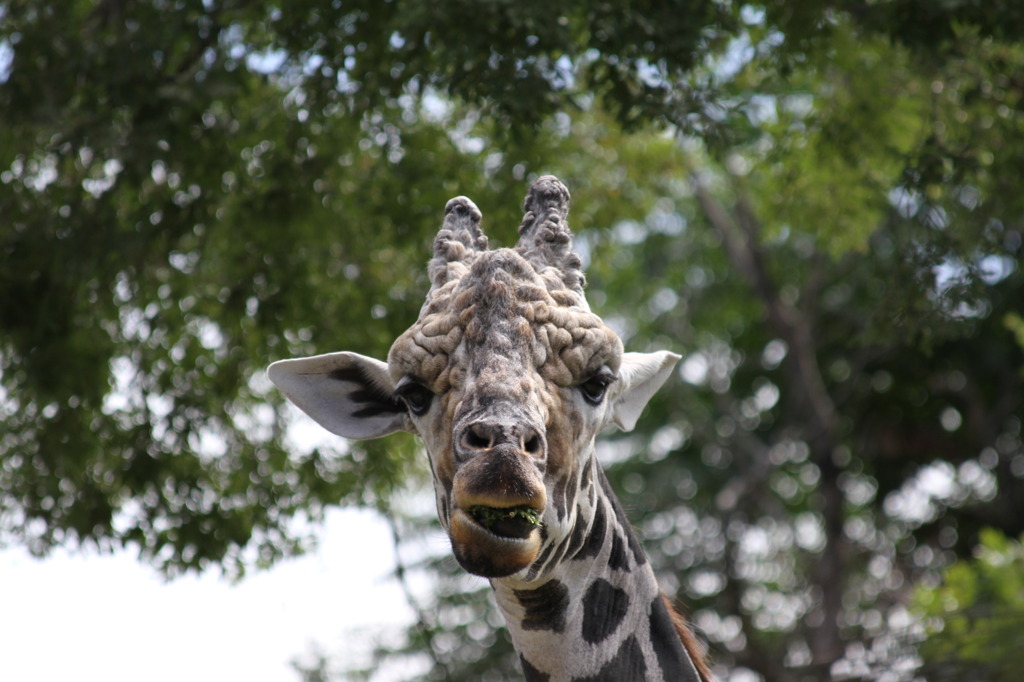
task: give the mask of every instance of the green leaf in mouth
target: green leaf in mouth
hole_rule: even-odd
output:
[[[531,507],[522,505],[514,507],[499,508],[484,506],[478,506],[470,507],[467,511],[477,522],[490,530],[507,529],[509,525],[526,526],[531,530],[541,525],[541,512]],[[520,533],[499,532],[503,535],[520,535]]]

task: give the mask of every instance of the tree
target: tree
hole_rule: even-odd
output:
[[[0,365],[4,415],[0,445],[0,535],[39,550],[70,541],[132,546],[169,572],[220,565],[232,573],[301,548],[306,539],[296,521],[341,503],[391,507],[396,488],[421,473],[411,440],[294,453],[286,412],[260,374],[269,359],[346,347],[378,355],[414,315],[425,286],[422,262],[446,198],[470,193],[495,225],[516,225],[515,204],[531,172],[565,176],[574,194],[573,224],[587,250],[593,307],[616,323],[630,347],[670,346],[687,353],[680,384],[653,405],[638,434],[613,440],[604,453],[668,586],[677,586],[725,667],[744,666],[771,680],[817,678],[859,671],[857,653],[882,640],[909,587],[971,552],[982,526],[1020,535],[1022,496],[1021,165],[1024,154],[1024,12],[1014,3],[839,2],[733,4],[715,2],[510,4],[494,1],[313,3],[193,2],[126,4],[10,2],[0,5],[0,159],[0,231]],[[453,678],[500,665],[500,636],[450,616],[444,598],[429,608],[408,649],[431,649]],[[443,625],[468,635],[445,649],[431,638]],[[487,623],[486,606],[470,600],[470,611]]]
[[[915,590],[914,604],[926,616],[927,636],[920,649],[924,662],[922,671],[930,681],[973,679],[985,682],[1014,679],[1018,674],[1019,651],[1023,642],[1020,626],[1024,619],[1024,554],[1020,542],[1008,539],[996,530],[983,530],[973,559],[961,561],[944,571],[942,584],[936,587],[920,586]]]
[[[291,455],[282,406],[271,406],[262,368],[273,358],[311,351],[343,336],[351,346],[381,353],[417,306],[423,248],[435,226],[437,208],[458,189],[479,184],[484,176],[480,158],[460,151],[458,139],[418,103],[387,101],[367,110],[337,88],[323,93],[303,88],[287,70],[262,71],[274,55],[245,41],[247,32],[263,32],[273,10],[248,4],[181,3],[132,6],[85,3],[17,3],[4,6],[3,38],[9,57],[0,93],[3,103],[2,157],[12,161],[1,173],[4,271],[0,276],[4,413],[2,443],[3,535],[42,552],[63,541],[134,546],[169,572],[219,565],[234,573],[299,549],[306,538],[295,523],[333,503],[370,503],[404,478],[412,448],[357,448],[348,458],[320,452]],[[503,191],[501,178],[490,183],[491,192]]]
[[[727,131],[748,131],[724,147],[682,137],[683,152],[662,147],[628,168],[659,168],[644,197],[632,189],[642,220],[623,220],[621,211],[584,220],[613,228],[592,236],[590,278],[602,313],[619,310],[628,344],[641,348],[675,344],[691,352],[683,371],[697,387],[679,391],[647,424],[668,426],[610,449],[619,490],[633,491],[632,507],[670,584],[679,584],[726,667],[747,666],[769,679],[820,679],[828,674],[861,675],[864,652],[896,666],[895,652],[881,651],[890,623],[900,621],[907,585],[928,577],[976,544],[980,520],[1020,533],[1020,486],[1021,346],[1012,331],[1020,318],[1020,208],[1018,195],[1009,188],[1021,174],[1000,151],[1020,125],[1019,90],[979,97],[966,74],[1021,54],[966,30],[948,60],[873,36],[853,21],[834,25],[815,63],[784,76],[754,59],[729,83],[745,107],[734,107]],[[476,639],[467,632],[451,655],[495,658],[491,633]],[[976,128],[957,124],[996,109],[1004,114]],[[571,157],[557,171],[573,176]],[[1008,84],[1007,72],[987,77]],[[588,180],[602,175],[592,163]],[[763,29],[764,41],[781,40]],[[474,602],[459,600],[463,613]]]

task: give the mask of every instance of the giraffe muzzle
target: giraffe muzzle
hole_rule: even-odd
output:
[[[499,521],[490,527],[480,520],[478,507],[470,511],[457,508],[451,516],[449,532],[454,555],[462,567],[469,572],[483,577],[494,578],[506,577],[530,566],[540,553],[542,539],[539,525],[533,526],[526,522],[514,520]],[[490,508],[492,514],[501,515],[509,512],[500,508]]]
[[[482,452],[460,465],[455,475],[452,493],[454,505],[448,530],[456,559],[469,572],[486,577],[505,577],[527,567],[536,559],[541,547],[541,520],[547,504],[547,498],[540,469],[531,454],[506,443]]]

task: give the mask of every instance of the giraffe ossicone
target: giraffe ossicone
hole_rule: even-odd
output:
[[[393,343],[386,362],[347,351],[277,362],[267,370],[272,381],[296,405],[331,432],[352,439],[376,438],[401,430],[422,438],[432,471],[439,519],[450,539],[454,555],[464,569],[490,580],[528,681],[565,682],[696,681],[712,679],[695,639],[661,594],[648,560],[595,458],[595,437],[608,425],[631,431],[648,400],[667,379],[680,356],[671,352],[627,353],[617,335],[590,309],[584,295],[585,278],[568,229],[569,191],[559,179],[547,175],[534,182],[526,196],[518,246],[491,250],[480,227],[482,213],[470,199],[458,196],[447,203],[428,268],[431,286],[416,322]]]

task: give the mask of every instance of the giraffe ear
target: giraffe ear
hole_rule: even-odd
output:
[[[667,379],[681,356],[668,351],[659,351],[651,353],[624,353],[619,371],[619,384],[618,393],[612,408],[612,422],[624,431],[630,431],[634,428],[639,417],[648,401]]]
[[[404,405],[395,398],[392,382],[385,362],[350,352],[339,352],[309,357],[275,362],[268,369],[269,378],[289,400],[323,427],[335,434],[352,439],[371,439],[402,430],[412,431]]]

